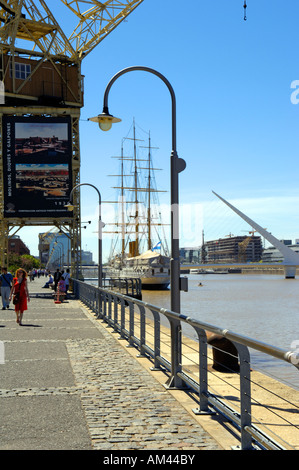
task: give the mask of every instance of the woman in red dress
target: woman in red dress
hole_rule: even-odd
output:
[[[9,299],[11,300],[12,296],[19,292],[19,299],[15,306],[15,310],[17,318],[16,320],[19,325],[22,325],[23,312],[27,309],[27,300],[30,301],[28,289],[27,284],[27,272],[21,268],[16,271],[16,277],[13,279],[13,283]]]

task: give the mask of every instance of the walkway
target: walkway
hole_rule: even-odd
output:
[[[216,442],[181,404],[129,352],[106,327],[103,323],[95,319],[79,301],[71,299],[61,304],[55,304],[51,298],[31,298],[28,311],[24,315],[22,327],[16,323],[13,308],[0,312],[0,339],[5,344],[5,361],[0,366],[0,450],[6,450],[119,450],[190,450],[221,450]],[[28,284],[32,296],[34,292],[50,293],[41,287],[45,281],[42,277]]]

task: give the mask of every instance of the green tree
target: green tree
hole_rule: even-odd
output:
[[[17,254],[10,254],[9,257],[9,261],[8,270],[13,274],[15,273],[17,269],[22,268],[26,270],[26,272],[30,271],[32,269],[38,269],[40,266],[40,262],[34,256],[30,255],[23,255],[21,256]]]

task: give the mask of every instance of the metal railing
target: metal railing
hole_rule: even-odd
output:
[[[298,355],[293,351],[287,351],[189,317],[106,289],[101,289],[73,279],[73,286],[75,297],[79,299],[96,314],[97,318],[106,322],[124,339],[128,341],[130,346],[136,347],[141,355],[149,357],[153,363],[153,370],[163,370],[169,375],[165,386],[170,389],[182,389],[186,388],[194,394],[198,407],[193,410],[196,414],[217,413],[225,417],[240,434],[240,449],[245,450],[258,449],[269,450],[285,450],[284,442],[288,445],[281,436],[271,436],[255,424],[252,413],[252,404],[256,405],[252,396],[252,383],[257,386],[252,377],[253,372],[250,365],[250,350],[258,351],[290,364],[298,370],[299,366]],[[209,341],[207,335],[212,334],[225,339],[235,347],[239,368],[239,387],[234,387],[235,395],[232,406],[226,396],[222,397],[218,392],[213,392],[213,384],[211,378],[211,366],[208,355]],[[182,326],[189,326],[196,334],[196,340],[187,340],[182,334]],[[229,359],[226,364],[222,364],[229,374],[236,373],[229,369]],[[165,317],[168,321],[169,328],[163,324]],[[291,404],[298,413],[298,398],[297,405]],[[287,418],[283,418],[287,424],[293,426]],[[232,383],[231,374],[227,380]],[[264,403],[259,403],[260,407],[265,407]],[[294,425],[294,429],[298,430],[299,426]],[[227,358],[232,353],[227,352]],[[193,361],[196,355],[198,360]],[[214,345],[212,349],[218,350]]]
[[[142,300],[142,284],[140,278],[103,278],[103,288],[115,291],[124,295],[132,297],[137,299]]]
[[[122,294],[128,296],[141,300],[142,300],[142,283],[140,278],[113,278],[103,277],[102,282],[102,286],[104,289],[108,289]],[[97,278],[89,278],[84,276],[84,281],[97,281]]]

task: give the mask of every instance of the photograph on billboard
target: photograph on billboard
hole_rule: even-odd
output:
[[[69,196],[72,188],[72,171],[71,164],[72,160],[71,129],[70,118],[42,118],[6,116],[3,119],[3,163],[4,185],[4,217],[50,217],[69,217],[70,215],[65,206],[69,200]]]

